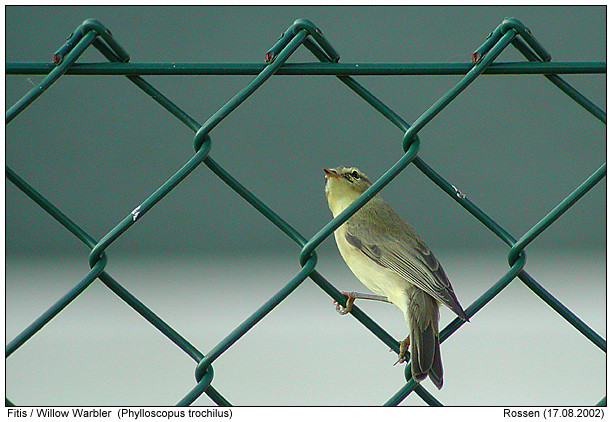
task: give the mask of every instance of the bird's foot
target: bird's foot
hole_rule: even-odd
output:
[[[342,306],[339,302],[334,301],[335,306],[336,304],[336,309],[341,315],[345,315],[351,311],[354,302],[356,298],[355,294],[343,292],[341,293],[347,298],[346,302],[346,306]]]
[[[334,301],[337,310],[340,314],[344,315],[350,312],[352,308],[353,304],[356,299],[364,299],[377,301],[381,301],[391,303],[387,297],[372,294],[353,292],[341,292],[346,298],[347,296],[346,306],[341,306],[338,302]]]
[[[404,339],[404,340],[400,342],[400,350],[398,355],[398,359],[394,365],[394,366],[398,364],[399,363],[403,363],[406,361],[405,356],[405,354],[408,349],[410,344],[410,340],[409,336]]]

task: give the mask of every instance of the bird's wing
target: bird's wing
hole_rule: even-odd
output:
[[[349,244],[358,249],[368,257],[381,266],[394,271],[411,283],[426,292],[440,302],[444,304],[464,320],[468,318],[458,301],[448,278],[439,262],[417,233],[394,212],[395,226],[399,229],[391,233],[382,233],[377,226],[371,224],[371,218],[366,225],[357,218],[352,218],[347,221],[345,237]]]

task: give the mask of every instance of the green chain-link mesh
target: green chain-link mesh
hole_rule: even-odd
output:
[[[6,74],[45,74],[44,79],[6,112],[7,125],[64,74],[103,75],[122,74],[178,119],[194,131],[195,154],[169,179],[101,239],[94,239],[7,166],[6,173],[8,179],[92,250],[89,259],[90,270],[86,276],[6,346],[7,359],[95,281],[99,280],[179,347],[196,362],[196,384],[177,404],[189,405],[204,392],[218,405],[230,405],[229,401],[213,387],[213,362],[308,278],[336,301],[344,305],[346,298],[316,269],[317,261],[316,248],[337,228],[411,163],[498,237],[509,246],[509,271],[466,309],[467,316],[473,317],[510,283],[517,278],[569,323],[605,353],[607,342],[523,270],[526,260],[525,248],[606,175],[605,163],[519,239],[515,239],[503,228],[438,174],[418,156],[419,144],[418,132],[481,74],[541,74],[605,125],[606,114],[562,79],[558,73],[606,73],[606,63],[550,63],[551,57],[520,21],[510,18],[504,20],[473,54],[473,64],[361,64],[357,66],[338,63],[339,55],[317,27],[305,19],[297,19],[266,54],[265,64],[130,64],[128,55],[101,23],[94,20],[86,20],[53,56],[53,64],[7,63]],[[287,284],[208,352],[203,354],[106,272],[106,249],[197,167],[203,162],[211,171],[301,247],[300,260],[302,268]],[[304,237],[214,161],[210,154],[211,140],[208,133],[275,73],[297,75],[334,75],[401,131],[404,154],[361,197],[309,239]],[[140,75],[256,75],[251,82],[201,125],[146,81]],[[397,75],[401,74],[450,74],[463,75],[459,81],[411,125],[353,79],[350,75]],[[406,383],[384,405],[398,405],[413,391],[429,405],[442,405],[431,393],[412,379],[408,364],[405,370]],[[398,342],[358,307],[353,307],[352,315],[389,347],[398,352]],[[302,44],[322,63],[288,64],[284,63]],[[527,62],[495,64],[494,60],[510,44],[526,57]],[[110,63],[76,64],[77,59],[92,44]],[[441,333],[442,342],[462,327],[463,321],[456,317]],[[606,405],[605,395],[597,404]]]

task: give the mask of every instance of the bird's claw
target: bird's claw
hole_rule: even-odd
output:
[[[342,315],[345,315],[350,312],[350,309],[348,309],[345,307],[341,305],[338,302],[334,301],[334,303],[336,307],[336,311]]]
[[[347,296],[346,305],[347,306],[343,306],[335,300],[334,303],[336,305],[336,309],[341,315],[345,315],[351,311],[354,302],[356,298],[355,296],[349,293],[342,292],[342,293],[346,298]]]
[[[393,366],[397,365],[398,363],[402,363],[406,362],[405,355],[405,354],[408,349],[410,344],[410,340],[409,336],[404,339],[404,340],[400,342],[400,346],[399,350],[398,359]]]

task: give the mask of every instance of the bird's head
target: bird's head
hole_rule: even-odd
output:
[[[325,173],[325,191],[329,206],[334,216],[341,212],[353,202],[366,190],[371,186],[371,182],[365,174],[355,167],[345,166],[328,169],[322,169]]]

